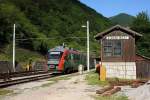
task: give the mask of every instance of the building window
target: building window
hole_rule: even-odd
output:
[[[104,47],[103,51],[104,49],[104,55],[105,57],[116,56],[121,56],[121,49],[122,51],[121,46],[121,40],[105,40],[104,43],[103,49]]]
[[[114,56],[121,56],[121,41],[120,40],[116,40],[115,42],[114,40]]]
[[[108,56],[106,57],[112,56],[112,51],[113,49],[112,48],[113,44],[112,46],[112,41],[106,40],[108,41],[104,41],[104,56]]]

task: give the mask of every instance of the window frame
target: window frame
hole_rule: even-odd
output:
[[[119,57],[122,56],[122,52],[124,52],[122,51],[122,41],[121,40],[105,40],[103,41],[103,46],[102,47],[103,47],[103,55],[104,57]],[[115,54],[115,49],[116,49],[116,46],[117,44],[116,43],[117,43],[117,41],[119,41],[120,45],[119,47],[117,47],[117,49],[119,49],[120,50],[120,54],[119,55]],[[107,55],[107,53],[111,53],[110,55]],[[109,49],[112,49],[109,51]],[[109,42],[111,43],[109,44]],[[108,49],[108,52],[107,49]],[[110,48],[108,49],[108,48]],[[111,44],[111,45],[110,45]]]
[[[103,52],[105,57],[109,57],[113,56],[113,44],[111,40],[104,40],[103,45]],[[107,50],[109,51],[105,51],[108,49],[108,48],[112,50],[111,51]],[[107,53],[110,53],[112,55],[107,55]],[[109,44],[110,41],[110,46]],[[107,49],[105,49],[106,47]]]
[[[114,40],[113,45],[113,56],[120,56],[118,57],[122,56],[122,41],[120,40]],[[115,49],[119,49],[120,50],[120,54],[118,55],[115,54]],[[116,48],[115,46],[118,41],[119,41],[120,45],[121,46]]]

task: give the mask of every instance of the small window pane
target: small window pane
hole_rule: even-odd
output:
[[[114,44],[114,48],[121,48],[121,41],[115,41]]]
[[[112,56],[112,47],[104,47],[104,56]]]
[[[112,56],[112,53],[110,52],[105,52],[104,55],[107,56],[105,57]]]
[[[112,47],[104,47],[104,52],[112,52]]]
[[[112,41],[107,41],[109,40],[105,41],[104,42],[104,46],[112,46]]]
[[[114,51],[114,55],[119,56],[121,55],[121,48],[115,48]]]
[[[114,56],[121,56],[121,41],[115,41],[114,44]]]

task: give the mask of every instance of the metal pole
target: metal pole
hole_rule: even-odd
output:
[[[16,71],[15,68],[15,27],[16,27],[14,23],[13,34],[13,71],[15,72]]]
[[[87,21],[87,70],[89,73],[89,68],[90,64],[89,59],[90,61],[89,56],[89,21]]]

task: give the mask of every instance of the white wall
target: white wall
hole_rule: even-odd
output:
[[[102,65],[106,67],[106,76],[107,78],[111,78],[115,77],[125,79],[136,79],[136,63],[134,62],[102,62]]]

